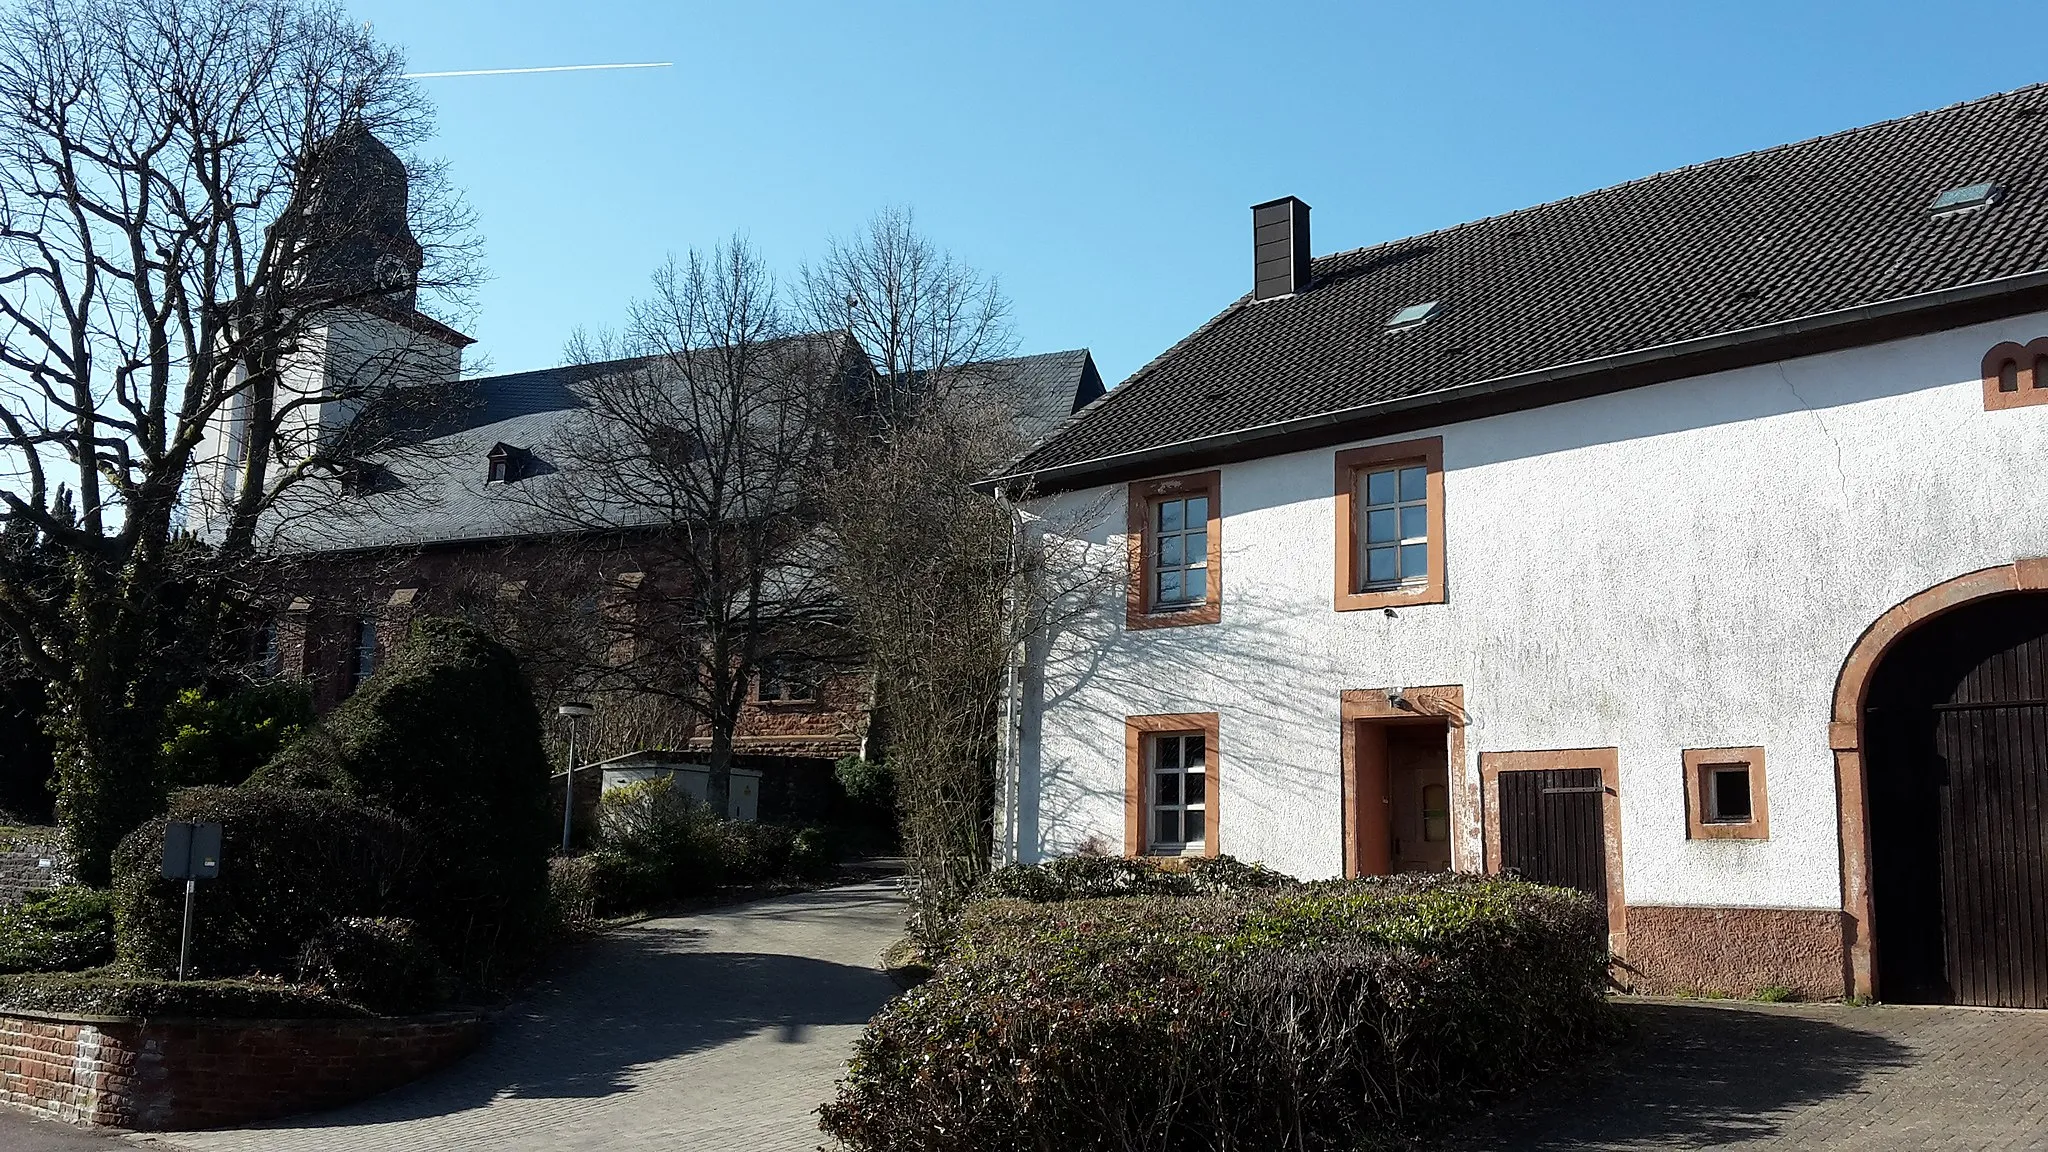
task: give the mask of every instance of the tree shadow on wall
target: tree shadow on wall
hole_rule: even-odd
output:
[[[1441,1142],[1443,1152],[1471,1149],[1618,1149],[1642,1147],[1717,1147],[1777,1137],[1788,1112],[1858,1091],[1867,1079],[1908,1065],[1909,1049],[1886,1037],[1784,1010],[1698,1004],[1625,1004],[1620,1009],[1634,1034],[1596,1067],[1551,1077],[1500,1103],[1491,1114],[1453,1129]]]

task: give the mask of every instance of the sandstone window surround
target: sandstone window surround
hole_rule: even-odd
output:
[[[2004,341],[1987,352],[1982,364],[1982,391],[1984,408],[1988,411],[2048,403],[2048,337],[2041,337],[2024,344]]]
[[[1132,716],[1126,718],[1126,823],[1124,847],[1126,856],[1217,856],[1219,851],[1218,737],[1220,725],[1218,712]]]
[[[1760,747],[1686,749],[1681,753],[1686,782],[1688,838],[1697,840],[1718,839],[1769,839],[1769,823],[1764,750]]]
[[[1335,492],[1336,540],[1334,609],[1352,611],[1446,602],[1444,504],[1441,436],[1343,450],[1335,455]]]
[[[1127,502],[1127,532],[1129,555],[1126,626],[1131,629],[1211,624],[1219,623],[1222,587],[1222,532],[1220,502],[1220,472],[1212,471],[1129,484]]]

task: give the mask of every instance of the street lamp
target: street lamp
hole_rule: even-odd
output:
[[[568,754],[567,769],[565,773],[565,795],[561,850],[565,856],[569,853],[574,799],[573,783],[576,764],[576,742],[578,721],[593,714],[594,706],[586,702],[572,701],[558,706],[558,715],[567,719],[569,728]]]

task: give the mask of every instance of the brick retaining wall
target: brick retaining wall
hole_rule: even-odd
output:
[[[0,1014],[0,1103],[43,1117],[83,1125],[154,1131],[213,1128],[333,1107],[385,1091],[450,1064],[475,1046],[487,1025],[481,1013],[448,1013],[414,1018],[276,1021],[154,1020]]]
[[[56,829],[28,829],[17,831],[0,831],[0,907],[15,904],[30,892],[57,886],[64,882],[67,872]]]

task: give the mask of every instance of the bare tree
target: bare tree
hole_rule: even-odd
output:
[[[819,532],[819,499],[835,467],[868,376],[843,334],[796,334],[772,276],[746,241],[735,238],[709,254],[693,253],[656,271],[652,296],[634,306],[622,338],[581,336],[568,348],[570,362],[588,366],[576,387],[587,406],[562,439],[537,453],[558,475],[526,489],[554,524],[587,540],[574,564],[605,575],[610,584],[587,609],[587,683],[625,698],[666,698],[696,718],[708,735],[708,803],[722,813],[728,804],[734,733],[756,674],[763,666],[789,659],[815,659],[835,612],[819,564],[828,545]]]
[[[879,410],[899,420],[916,412],[930,395],[958,376],[960,369],[1008,355],[1013,345],[1008,323],[1010,307],[997,279],[960,262],[917,231],[912,210],[894,206],[878,212],[854,238],[830,240],[824,259],[801,270],[802,303],[810,326],[818,330],[844,330],[867,353],[881,382]]]
[[[398,159],[428,132],[427,107],[402,75],[402,60],[334,5],[316,0],[24,0],[0,12],[0,463],[6,528],[31,533],[66,557],[66,579],[54,592],[0,571],[0,626],[52,687],[63,743],[60,804],[84,880],[104,882],[112,845],[160,801],[153,766],[162,709],[193,661],[206,659],[264,522],[296,488],[336,476],[405,421],[436,352],[335,320],[342,310],[412,319],[416,291],[456,298],[473,273],[466,215],[432,168]],[[315,386],[302,383],[309,358],[350,369]]]

